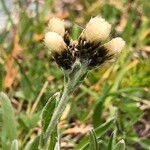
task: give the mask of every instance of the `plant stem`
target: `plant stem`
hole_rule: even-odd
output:
[[[67,85],[64,89],[63,93],[59,101],[58,105],[55,110],[51,120],[47,129],[45,136],[45,137],[47,140],[49,136],[50,136],[54,129],[58,121],[58,120],[61,116],[62,112],[63,112],[68,101],[68,95],[70,91],[68,86]]]
[[[44,139],[48,145],[48,143],[49,139],[57,124],[59,119],[61,116],[67,104],[69,99],[68,98],[70,93],[74,91],[75,90],[77,83],[79,86],[78,82],[80,82],[81,78],[85,75],[87,71],[86,68],[80,68],[73,76],[69,77],[68,82],[65,84],[63,92],[58,103],[58,105],[55,110],[52,117],[45,134],[44,137]],[[48,147],[48,146],[49,145],[45,146]]]

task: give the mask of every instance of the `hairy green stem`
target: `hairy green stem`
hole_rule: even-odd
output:
[[[69,75],[67,83],[65,83],[64,89],[62,95],[59,100],[58,105],[55,110],[52,117],[45,134],[44,136],[44,140],[48,141],[47,142],[47,144],[49,140],[51,135],[55,128],[58,122],[58,121],[62,114],[68,102],[69,98],[68,99],[70,93],[71,94],[75,89],[81,82],[80,80],[83,80],[85,73],[86,75],[87,69],[85,68],[80,68],[77,72],[73,73],[75,74],[70,76]]]

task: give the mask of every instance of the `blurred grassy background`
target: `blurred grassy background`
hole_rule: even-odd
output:
[[[105,67],[100,67],[89,74],[83,85],[70,97],[71,101],[67,106],[59,125],[64,134],[62,140],[62,149],[73,148],[88,131],[92,126],[97,127],[110,118],[116,117],[116,124],[112,125],[111,129],[101,137],[104,141],[104,146],[108,144],[108,139],[112,131],[116,128],[119,130],[117,138],[125,140],[128,150],[133,149],[141,150],[143,149],[148,150],[150,147],[149,137],[150,139],[150,95],[149,91],[150,79],[150,63],[149,59],[150,53],[150,2],[147,0],[54,0],[16,0],[12,1],[6,0],[0,0],[1,22],[0,33],[0,90],[6,92],[10,99],[15,115],[14,122],[9,122],[9,117],[3,117],[2,113],[11,114],[10,108],[0,108],[0,136],[1,134],[0,146],[4,149],[8,149],[10,140],[18,137],[22,150],[28,142],[36,137],[40,132],[40,128],[39,117],[41,110],[50,96],[63,88],[63,75],[61,71],[53,60],[47,49],[43,43],[43,38],[48,21],[51,17],[56,16],[65,20],[66,27],[73,39],[77,39],[87,21],[93,16],[100,15],[112,24],[115,31],[112,36],[121,35],[126,42],[126,47],[115,65],[109,64]],[[14,130],[14,134],[9,134],[9,130]],[[12,128],[13,123],[16,129]]]

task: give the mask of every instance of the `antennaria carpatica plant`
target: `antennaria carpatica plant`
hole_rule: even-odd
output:
[[[67,31],[65,33],[65,27],[63,21],[57,18],[52,18],[49,22],[48,29],[49,31],[45,34],[45,38],[44,40],[45,44],[51,52],[56,62],[61,69],[64,73],[64,89],[60,92],[55,94],[49,99],[47,103],[43,109],[41,117],[42,123],[42,132],[40,136],[39,143],[39,149],[54,149],[59,146],[59,139],[57,127],[58,122],[69,100],[68,98],[70,94],[72,94],[75,89],[82,83],[86,76],[89,71],[96,68],[109,61],[113,62],[113,61],[123,48],[125,44],[124,40],[119,37],[114,38],[108,42],[105,42],[108,38],[111,31],[111,25],[101,17],[97,16],[98,17],[91,18],[82,32],[78,40],[76,41],[71,40]]]

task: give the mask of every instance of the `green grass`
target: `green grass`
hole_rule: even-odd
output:
[[[104,129],[104,134],[97,134],[96,130],[96,136],[102,140],[102,147],[105,150],[111,141],[109,132],[117,131],[115,137],[115,142],[114,147],[120,146],[119,142],[123,139],[125,141],[126,149],[133,150],[137,142],[146,150],[150,148],[150,143],[146,135],[141,136],[136,131],[135,124],[145,116],[150,108],[150,96],[149,92],[150,78],[150,72],[149,51],[146,51],[146,46],[150,48],[149,27],[150,26],[149,15],[150,6],[147,0],[136,0],[131,3],[129,0],[121,1],[115,5],[105,1],[101,4],[97,1],[86,0],[88,1],[79,0],[79,4],[82,10],[75,10],[77,2],[69,4],[65,7],[68,14],[66,18],[70,23],[73,28],[69,30],[73,39],[77,38],[81,31],[81,29],[91,16],[101,15],[112,24],[114,29],[121,23],[122,33],[116,33],[121,35],[126,42],[126,47],[116,63],[114,65],[110,64],[106,67],[101,67],[89,73],[83,85],[70,96],[70,111],[64,122],[68,126],[71,119],[78,121],[82,124],[91,124],[95,129],[110,119],[114,118],[114,124],[109,128]],[[46,0],[44,4],[36,5],[35,15],[27,14],[26,1],[20,0],[16,2],[15,7],[19,8],[17,13],[19,14],[18,23],[14,24],[9,8],[5,5],[5,1],[1,0],[1,6],[8,19],[4,28],[0,33],[0,90],[6,93],[8,97],[4,96],[0,97],[0,149],[6,150],[10,149],[11,143],[14,139],[18,139],[20,149],[24,149],[40,132],[41,127],[39,122],[40,120],[40,114],[42,109],[51,95],[63,88],[63,74],[52,58],[40,37],[45,34],[49,14],[56,14],[55,10],[59,7],[61,10],[61,6],[55,6],[53,0]],[[15,58],[12,56],[13,62],[11,68],[8,69],[8,64],[10,60],[9,56],[13,53],[15,38],[18,39],[18,43],[21,47],[22,51],[16,55],[17,48],[15,48]],[[10,87],[6,87],[6,74],[13,69],[17,70],[16,76]],[[87,134],[82,140],[87,139],[84,145],[91,141]],[[36,149],[37,138],[34,142],[31,149]],[[80,141],[75,147],[81,147]],[[59,16],[65,17],[63,13]],[[61,129],[63,132],[65,129]],[[17,142],[15,140],[13,144]]]

